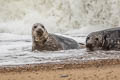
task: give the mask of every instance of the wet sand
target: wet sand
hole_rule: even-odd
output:
[[[107,59],[105,60],[94,60],[90,61],[76,62],[67,62],[63,64],[64,63],[55,63],[39,64],[29,65],[9,66],[5,66],[0,68],[0,80],[120,80],[120,75],[119,77],[120,71],[120,60],[116,59],[110,59],[112,60]]]

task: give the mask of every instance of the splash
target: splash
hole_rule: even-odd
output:
[[[114,27],[118,27],[120,24],[120,9],[119,4],[120,6],[120,1],[118,0],[76,0],[78,1],[72,0],[28,0],[30,1],[24,0],[0,0],[0,32],[3,33],[25,34],[31,34],[31,28],[34,23],[39,22],[40,22],[45,25],[49,32],[66,33],[80,33],[78,34],[88,33],[92,31],[104,29]]]

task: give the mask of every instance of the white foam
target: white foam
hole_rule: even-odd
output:
[[[43,23],[49,32],[65,33],[69,31],[73,31],[68,33],[70,33],[75,32],[77,30],[79,30],[80,31],[77,31],[80,34],[88,33],[92,31],[113,27],[119,26],[120,24],[120,18],[119,14],[120,10],[119,4],[119,0],[114,1],[112,0],[106,1],[108,0],[100,0],[102,1],[96,0],[97,1],[89,0],[85,1],[81,0],[74,1],[74,0],[36,0],[37,1],[31,0],[27,1],[25,0],[21,0],[7,1],[1,0],[0,3],[0,32],[12,33],[19,34],[31,34],[31,28],[34,23],[39,22]],[[75,28],[76,30],[75,31],[74,30]]]

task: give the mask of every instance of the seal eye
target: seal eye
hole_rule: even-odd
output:
[[[34,26],[34,28],[37,28],[37,26]]]
[[[43,24],[41,27],[44,28]]]
[[[100,40],[97,38],[96,38],[95,37],[96,41]]]
[[[87,40],[91,38],[89,37],[87,37]]]

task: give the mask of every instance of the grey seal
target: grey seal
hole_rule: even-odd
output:
[[[118,28],[112,28],[99,31],[93,32],[88,35],[86,39],[86,46],[88,50],[120,50],[120,27],[116,27]]]
[[[36,50],[41,51],[45,50],[48,51],[55,51],[62,50],[75,49],[79,49],[80,48],[80,44],[78,43],[74,40],[73,39],[58,35],[49,33],[47,31],[43,24],[39,23],[35,23],[32,28],[32,51]]]

